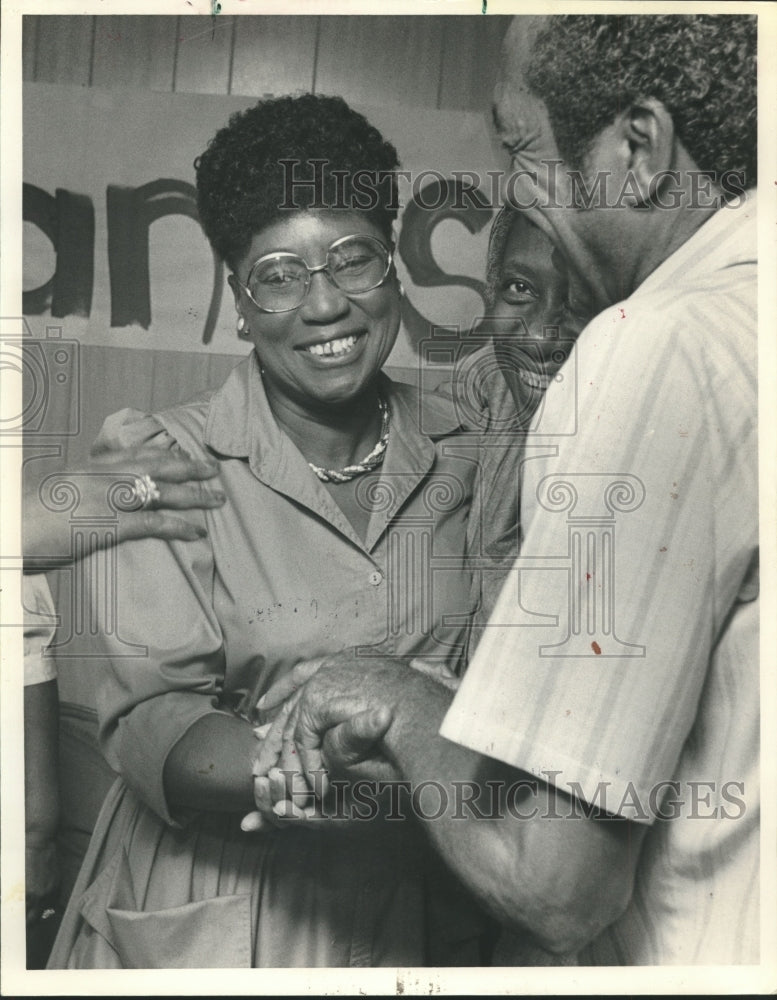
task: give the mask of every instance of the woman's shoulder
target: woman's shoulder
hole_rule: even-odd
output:
[[[118,449],[135,448],[148,445],[162,449],[182,448],[193,457],[201,457],[205,451],[204,444],[204,433],[212,391],[194,400],[152,413],[133,408],[125,408],[107,417],[92,448],[93,454]]]

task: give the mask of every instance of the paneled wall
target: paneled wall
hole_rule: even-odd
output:
[[[75,16],[37,15],[23,18],[23,79],[86,86],[135,87],[172,92],[254,95],[310,90],[321,93],[339,93],[352,102],[370,105],[395,104],[442,109],[488,110],[495,80],[499,50],[508,19],[500,16],[397,17],[387,16]]]

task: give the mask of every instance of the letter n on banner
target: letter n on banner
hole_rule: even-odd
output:
[[[135,188],[108,184],[107,193],[108,248],[111,297],[111,327],[121,327],[137,324],[147,330],[151,323],[151,313],[149,253],[149,230],[153,222],[168,215],[181,214],[199,222],[195,188],[187,182],[163,178]],[[202,341],[206,343],[211,339],[220,307],[223,288],[221,259],[214,253],[214,278],[212,296]]]

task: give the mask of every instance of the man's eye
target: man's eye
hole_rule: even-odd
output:
[[[503,283],[501,291],[502,298],[509,304],[525,304],[535,302],[538,298],[536,291],[529,283],[522,280],[515,279]]]

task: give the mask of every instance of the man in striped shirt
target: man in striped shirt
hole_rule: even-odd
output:
[[[444,792],[445,809],[426,826],[447,862],[506,926],[494,962],[527,962],[526,935],[557,956],[575,953],[582,964],[751,963],[759,961],[758,746],[758,537],[756,415],[755,21],[746,16],[576,17],[515,20],[506,40],[507,67],[496,114],[502,137],[514,157],[514,197],[553,238],[605,307],[579,338],[575,361],[547,391],[543,421],[554,433],[527,437],[520,489],[522,549],[456,696],[429,678],[393,661],[332,661],[310,681],[302,700],[296,736],[302,760],[311,768],[319,760],[347,770],[378,732],[382,752],[412,785],[432,779]]]

